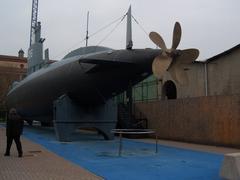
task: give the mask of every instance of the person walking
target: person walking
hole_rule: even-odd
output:
[[[9,113],[7,119],[6,129],[7,143],[6,151],[4,155],[6,156],[10,156],[10,151],[13,140],[14,140],[18,151],[18,157],[22,157],[23,154],[22,147],[20,139],[20,137],[23,131],[23,126],[24,122],[19,114],[18,114],[16,109],[15,108],[11,108],[9,111]]]

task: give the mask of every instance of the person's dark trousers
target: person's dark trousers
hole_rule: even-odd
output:
[[[20,140],[20,136],[16,136],[14,137],[10,136],[10,138],[8,135],[7,140],[7,146],[5,155],[10,155],[10,151],[12,143],[13,139],[14,140],[17,148],[19,157],[22,157],[22,148]]]

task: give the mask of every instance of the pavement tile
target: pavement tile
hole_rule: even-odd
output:
[[[23,149],[23,158],[18,158],[18,155],[14,141],[11,150],[11,157],[5,157],[4,155],[6,144],[5,128],[0,128],[0,179],[3,180],[98,180],[102,178],[86,170],[79,166],[74,164],[51,152],[50,152],[43,147],[25,138],[21,137]]]

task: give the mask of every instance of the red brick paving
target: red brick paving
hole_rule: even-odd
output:
[[[23,157],[18,159],[18,155],[14,141],[11,150],[11,157],[5,157],[4,154],[6,143],[5,128],[0,128],[0,180],[93,180],[104,179],[82,168],[60,157],[55,154],[50,152],[43,147],[28,140],[24,138],[21,138],[22,142],[23,150]]]
[[[5,149],[6,143],[5,128],[0,128],[0,180],[93,180],[104,179],[84,169],[60,157],[55,154],[50,152],[43,147],[28,140],[22,137],[22,142],[24,154],[23,158],[18,158],[16,148],[14,143],[13,143],[10,157],[5,157],[3,156]],[[229,153],[240,152],[240,149],[221,147],[201,145],[179,142],[162,140],[158,140],[158,144],[169,146],[201,151],[218,153],[222,154]],[[142,139],[138,141],[150,142],[155,143],[155,140],[151,139]]]

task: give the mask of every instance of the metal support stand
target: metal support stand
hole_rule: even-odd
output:
[[[155,131],[155,135],[156,145],[156,153],[158,153],[158,140],[157,133]]]
[[[118,156],[120,157],[122,154],[122,134],[132,134],[136,135],[145,134],[155,134],[155,153],[158,153],[158,139],[156,131],[151,129],[112,129],[112,131],[110,132],[114,133],[119,134],[119,143]]]
[[[122,133],[120,133],[119,145],[119,149],[118,156],[121,156],[122,148]]]
[[[54,103],[54,125],[57,138],[60,141],[71,141],[75,138],[73,137],[74,131],[78,128],[95,128],[103,135],[105,139],[109,140],[114,138],[113,133],[112,135],[111,130],[116,127],[117,119],[117,107],[113,100],[108,100],[105,104],[96,106],[97,105],[87,106],[82,106],[71,100],[67,95],[63,95],[57,99]]]

